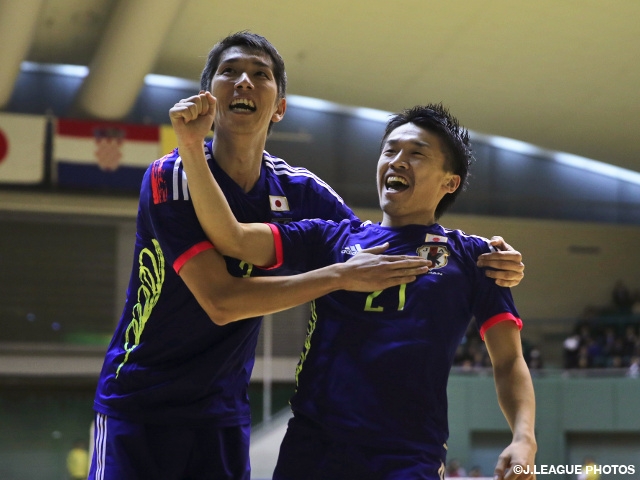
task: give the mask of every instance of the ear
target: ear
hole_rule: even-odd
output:
[[[452,193],[456,191],[459,187],[461,182],[461,179],[459,175],[450,175],[445,181],[445,182],[443,186],[447,193]]]
[[[277,100],[276,105],[276,109],[272,116],[271,121],[275,123],[276,123],[282,120],[286,111],[286,100],[285,98],[281,98]]]

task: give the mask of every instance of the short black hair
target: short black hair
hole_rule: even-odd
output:
[[[279,98],[285,98],[286,92],[287,80],[284,61],[274,46],[263,36],[247,31],[241,31],[232,34],[219,41],[211,50],[208,55],[207,61],[201,75],[200,85],[202,90],[206,91],[210,90],[213,77],[219,65],[222,53],[228,49],[236,46],[258,51],[268,54],[272,60],[274,77],[278,86],[278,92]]]
[[[211,50],[208,55],[207,61],[201,75],[200,84],[201,90],[206,91],[210,90],[213,77],[219,65],[221,56],[227,49],[238,46],[268,54],[272,60],[274,77],[278,87],[278,99],[284,98],[286,94],[287,80],[284,61],[276,49],[265,37],[245,30],[231,34],[218,42]],[[271,120],[267,131],[270,132],[273,124]]]
[[[447,193],[441,200],[436,208],[435,215],[436,221],[452,205],[460,192],[466,188],[470,165],[473,163],[474,159],[468,132],[465,128],[459,125],[458,121],[441,103],[435,104],[420,105],[404,110],[392,116],[387,123],[381,143],[381,150],[388,137],[394,130],[407,123],[411,123],[438,136],[444,143],[444,152],[446,163],[445,168],[449,171],[460,176],[461,182],[459,188],[452,193]]]

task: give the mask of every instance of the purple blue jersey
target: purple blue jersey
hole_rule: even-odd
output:
[[[293,411],[316,422],[337,439],[367,445],[395,448],[419,448],[444,458],[448,432],[446,387],[455,352],[473,317],[482,335],[493,325],[502,321],[514,321],[520,329],[521,323],[509,289],[499,287],[476,266],[477,257],[492,250],[487,239],[444,228],[437,224],[429,226],[411,225],[400,228],[387,228],[379,225],[354,221],[333,222],[308,220],[284,225],[270,225],[275,235],[278,264],[305,271],[347,260],[361,250],[389,242],[388,254],[420,255],[434,262],[431,270],[411,283],[367,293],[337,291],[313,301],[308,334],[296,373],[296,391],[291,400]]]
[[[198,424],[203,418],[220,426],[240,425],[249,422],[248,384],[252,371],[261,318],[253,318],[218,327],[211,321],[179,276],[180,267],[189,259],[212,246],[199,223],[192,204],[181,159],[176,151],[152,163],[146,172],[141,188],[132,272],[123,313],[107,351],[98,386],[94,406],[96,411],[105,415],[138,422],[166,424]],[[260,178],[247,194],[218,166],[211,154],[211,143],[206,142],[205,151],[209,166],[239,221],[281,223],[309,218],[342,219],[356,217],[337,194],[325,183],[306,169],[294,167],[264,152]],[[259,269],[234,259],[225,258],[230,274],[238,277],[261,274]]]

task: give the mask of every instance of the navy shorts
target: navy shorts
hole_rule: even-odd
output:
[[[423,451],[403,449],[394,449],[357,445],[352,442],[340,441],[330,438],[319,425],[302,416],[296,415],[289,422],[287,431],[282,442],[273,480],[352,480],[356,479],[379,480],[404,480],[411,479],[440,480],[444,479],[445,464],[443,459]]]
[[[204,422],[199,426],[154,425],[137,423],[97,414],[95,419],[94,444],[89,480],[235,480],[250,480],[249,448],[250,424],[240,426],[224,427],[208,425]]]

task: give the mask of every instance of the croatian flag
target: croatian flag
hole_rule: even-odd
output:
[[[9,184],[33,185],[38,184],[44,180],[44,150],[46,131],[46,116],[0,113],[0,183]]]
[[[160,145],[160,126],[137,125],[110,122],[67,119],[58,119],[54,139],[54,168],[59,186],[83,189],[96,189],[138,192],[145,171],[151,162],[162,156]]]

